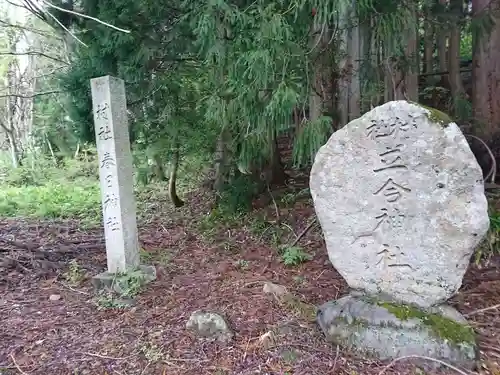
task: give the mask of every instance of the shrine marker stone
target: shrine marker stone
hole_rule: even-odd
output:
[[[124,272],[139,266],[139,250],[136,217],[136,210],[133,186],[133,167],[130,147],[124,82],[120,79],[110,76],[91,79],[91,86],[97,149],[98,153],[100,182],[108,269],[109,273]]]
[[[484,191],[482,171],[458,126],[442,112],[402,100],[389,102],[373,109],[334,133],[316,155],[310,178],[310,189],[318,219],[322,228],[330,261],[350,286],[352,293],[339,299],[325,303],[318,308],[317,321],[329,341],[383,359],[411,356],[427,356],[468,368],[476,366],[477,344],[473,330],[462,315],[446,302],[457,293],[474,251],[489,229],[488,205]]]
[[[131,277],[142,283],[146,283],[156,279],[156,270],[154,266],[141,266],[136,217],[136,205],[133,187],[133,165],[129,137],[125,88],[123,80],[110,76],[91,79],[93,111],[99,167],[100,184],[107,258],[107,271],[94,277],[92,281],[97,290],[108,287],[121,294],[129,281]],[[127,272],[128,277],[120,277]]]

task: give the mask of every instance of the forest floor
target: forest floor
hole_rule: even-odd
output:
[[[360,357],[327,343],[305,307],[316,305],[347,294],[347,284],[331,265],[317,224],[297,244],[311,256],[310,260],[295,266],[285,266],[275,244],[292,242],[308,225],[314,216],[310,200],[291,200],[282,195],[279,201],[282,224],[273,223],[274,206],[257,209],[251,215],[221,219],[208,216],[209,209],[203,192],[189,195],[185,207],[174,211],[166,199],[152,199],[139,224],[142,262],[157,266],[158,278],[134,298],[134,304],[128,305],[105,295],[95,295],[89,279],[106,268],[105,247],[102,228],[83,225],[77,221],[53,221],[0,219],[0,251],[7,259],[18,260],[17,267],[0,274],[0,374],[116,374],[203,375],[298,374],[302,375],[329,374],[423,374],[404,360],[388,363]],[[450,302],[468,318],[480,337],[481,353],[480,373],[500,375],[500,258],[494,258],[480,267],[471,265],[460,291]],[[234,342],[226,345],[201,340],[186,330],[185,325],[191,313],[197,309],[215,310],[226,316],[235,334]],[[266,280],[285,286],[304,304],[282,306],[276,299],[262,293],[263,284]],[[270,331],[275,332],[275,345],[267,348],[258,338]],[[456,374],[456,370],[449,369],[439,373]]]

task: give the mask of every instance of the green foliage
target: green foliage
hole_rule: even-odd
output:
[[[130,272],[117,274],[114,283],[113,287],[119,294],[123,298],[131,298],[137,296],[142,290],[144,286],[145,282],[145,276],[139,271]]]
[[[130,306],[129,301],[120,298],[111,292],[106,290],[102,290],[104,291],[100,291],[95,299],[95,303],[99,310],[116,309],[125,309]]]
[[[476,249],[475,256],[475,262],[477,265],[484,261],[488,261],[492,257],[496,255],[500,255],[500,212],[492,211],[490,214],[490,227],[487,233],[486,237],[482,242],[480,246]]]
[[[472,42],[472,34],[469,30],[468,28],[463,30],[462,29],[462,33],[460,43],[460,50],[461,58],[464,59],[471,60],[473,55]]]
[[[326,142],[333,131],[330,118],[323,117],[315,121],[309,121],[301,125],[302,128],[295,142],[293,152],[293,157],[295,165],[299,167],[310,164],[314,161],[314,156],[321,146],[326,143]]]
[[[85,272],[78,263],[78,261],[74,259],[69,262],[69,264],[68,271],[63,274],[64,278],[73,286],[77,286],[82,282],[85,277]]]
[[[18,168],[13,168],[5,158],[0,158],[0,216],[9,217],[70,218],[88,219],[94,222],[101,219],[100,194],[97,173],[97,166],[90,167],[87,162],[68,161],[68,165],[64,168],[55,165],[53,161],[42,156],[29,155],[25,160],[24,165]]]
[[[302,248],[297,246],[287,247],[283,249],[281,257],[284,264],[288,266],[296,266],[307,261],[312,259],[311,255],[305,252]]]
[[[137,296],[144,288],[148,278],[139,270],[135,271],[132,271],[114,274],[115,276],[111,288],[102,290],[98,294],[95,302],[99,309],[122,309],[130,306],[133,298]]]
[[[258,184],[250,175],[240,175],[232,179],[231,183],[226,185],[220,196],[220,208],[225,212],[231,214],[242,213],[249,212],[252,208],[252,199],[258,191]]]
[[[42,186],[11,187],[3,188],[0,192],[0,215],[6,217],[14,217],[19,216],[23,217],[58,218],[93,218],[98,221],[101,215],[99,186],[95,184],[78,185],[70,184],[57,183],[48,183]]]
[[[237,261],[236,266],[242,270],[245,270],[249,268],[249,262],[243,259],[241,259]]]

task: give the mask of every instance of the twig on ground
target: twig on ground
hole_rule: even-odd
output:
[[[69,289],[70,290],[83,295],[90,295],[89,293],[77,290],[78,289],[75,289],[68,285],[62,282],[60,282],[61,285]]]
[[[484,308],[470,312],[471,313],[464,314],[465,317],[470,317],[468,316],[476,315],[476,314],[488,311],[500,308],[500,304],[497,304],[492,306]]]
[[[152,361],[148,361],[147,365],[145,366],[141,373],[141,375],[142,375],[146,372],[147,368],[151,365]]]
[[[79,352],[82,354],[90,356],[104,359],[119,360],[123,360],[128,359],[137,355],[137,353],[135,353],[125,357],[114,357],[98,354],[100,353],[83,352]]]
[[[312,227],[316,222],[317,220],[315,217],[311,222],[297,237],[292,243],[290,246],[291,247],[295,246],[299,241]]]
[[[20,241],[11,240],[4,237],[0,237],[0,241],[18,248],[24,250],[31,251],[35,250],[41,246],[39,245],[19,242]]]
[[[413,355],[409,355],[407,356],[403,356],[395,359],[381,370],[378,375],[382,375],[383,374],[389,369],[397,362],[401,360],[413,358],[419,359],[423,359],[434,362],[438,363],[453,370],[462,375],[471,375],[467,373],[450,364],[445,362],[438,359],[433,358],[425,356]]]
[[[336,369],[338,358],[340,353],[340,349],[338,344],[336,347],[336,353],[333,366],[332,369],[332,373],[334,374]]]
[[[488,350],[490,350],[500,353],[500,347],[492,346],[485,345],[481,344],[481,348]]]
[[[277,204],[270,188],[269,183],[266,182],[267,189],[269,194],[271,198],[272,199],[276,214],[276,222],[279,223],[280,223],[280,212]]]
[[[286,223],[282,223],[283,226],[287,227],[290,231],[295,237],[296,239],[297,235],[294,231],[292,227]]]
[[[242,357],[242,362],[244,362],[247,356],[248,350],[250,343],[251,338],[250,337],[247,341],[244,352],[243,359]]]
[[[17,363],[14,356],[12,355],[14,354],[10,354],[10,356],[17,370],[23,375],[29,375],[21,369]]]
[[[167,357],[167,358],[162,361],[166,361],[165,362],[169,361],[186,362],[186,363],[191,362],[210,362],[210,360],[206,359],[207,360],[201,359],[189,359],[177,358]]]

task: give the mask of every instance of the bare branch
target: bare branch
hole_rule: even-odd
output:
[[[40,96],[54,94],[64,93],[64,91],[59,90],[55,90],[53,91],[49,91],[37,93],[31,95],[11,94],[4,95],[0,95],[0,98],[6,98],[13,97],[30,99],[33,98]]]
[[[45,13],[49,16],[61,27],[67,32],[75,39],[84,46],[87,47],[89,47],[75,35],[66,27],[53,15],[49,12],[46,11]]]
[[[41,0],[42,2],[48,6],[58,10],[64,12],[79,16],[85,18],[90,19],[109,27],[122,32],[126,33],[130,33],[130,30],[128,30],[122,29],[105,22],[93,17],[80,13],[76,12],[56,6],[45,0]]]
[[[17,24],[10,23],[3,20],[0,20],[0,27],[14,28],[29,32],[43,36],[53,38],[58,40],[62,40],[62,38],[54,34],[47,31],[40,30],[25,26],[24,26]]]
[[[0,128],[2,128],[5,132],[7,134],[11,134],[14,132],[6,126],[4,122],[0,120]]]
[[[27,9],[38,17],[42,19],[47,23],[47,16],[51,18],[64,30],[68,33],[76,40],[81,44],[87,47],[87,45],[82,41],[73,33],[66,27],[53,15],[48,11],[43,8],[40,4],[34,4],[32,0],[22,0],[25,5],[23,8]],[[68,13],[95,21],[102,24],[106,26],[125,33],[130,33],[130,30],[121,29],[108,23],[87,15],[70,10],[59,7],[45,0],[39,0],[40,3],[52,8],[56,9],[62,12]]]
[[[59,58],[48,55],[42,52],[34,51],[27,51],[25,52],[0,52],[0,56],[9,55],[18,56],[27,55],[32,55],[44,57],[67,65],[69,65],[68,63],[63,60],[59,59]]]

